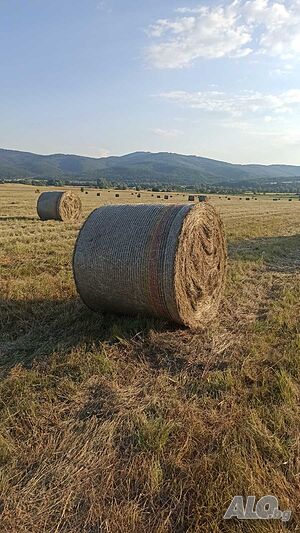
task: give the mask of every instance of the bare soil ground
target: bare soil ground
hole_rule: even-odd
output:
[[[0,531],[24,533],[61,532],[65,533],[168,532],[265,532],[298,531],[300,522],[299,473],[300,426],[299,421],[300,346],[300,201],[283,199],[274,203],[269,195],[247,201],[238,197],[212,197],[212,203],[220,210],[225,224],[230,256],[227,284],[219,314],[209,330],[194,334],[185,329],[153,319],[93,314],[83,305],[76,294],[71,269],[72,249],[80,225],[40,221],[36,214],[37,194],[32,186],[0,185]],[[260,496],[272,494],[278,497],[280,509],[293,511],[290,521],[284,525],[280,520],[224,521],[223,516],[233,496],[239,494]],[[155,193],[141,191],[141,198],[129,191],[100,191],[88,189],[88,194],[80,193],[86,215],[95,207],[108,203],[143,202],[186,202],[187,196],[171,192],[167,201]]]

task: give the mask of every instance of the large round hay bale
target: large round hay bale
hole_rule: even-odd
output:
[[[78,236],[73,257],[73,272],[78,293],[89,308],[96,311],[106,311],[127,314],[145,314],[159,316],[197,329],[208,323],[216,313],[224,284],[227,257],[222,223],[219,216],[210,204],[203,203],[192,206],[184,205],[110,205],[94,210],[86,220]]]
[[[37,208],[38,214],[41,220],[57,220],[69,222],[75,222],[81,217],[81,202],[78,196],[72,192],[52,191],[42,192],[38,199]]]

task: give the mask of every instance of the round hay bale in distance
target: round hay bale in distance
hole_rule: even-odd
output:
[[[199,202],[206,202],[208,200],[207,195],[199,195],[198,198]]]
[[[194,201],[195,200],[195,196],[193,195],[189,195],[188,197],[188,201]]]
[[[164,199],[166,200],[170,198],[169,197],[168,195],[164,195]]]
[[[82,214],[82,208],[81,201],[77,195],[72,192],[67,191],[48,191],[42,193],[39,197],[37,203],[37,213],[41,220],[56,220],[70,222],[75,222],[79,220]]]
[[[157,316],[197,329],[206,325],[216,315],[225,280],[226,264],[227,256],[222,223],[218,214],[210,204],[203,203],[191,206],[187,205],[140,204],[118,205],[110,205],[94,210],[86,220],[78,236],[73,255],[73,272],[78,293],[87,306],[95,311],[105,311],[126,314],[143,314]]]

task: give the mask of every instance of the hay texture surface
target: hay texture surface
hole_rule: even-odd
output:
[[[71,192],[52,191],[42,192],[38,199],[37,208],[38,214],[41,220],[56,220],[70,222],[75,222],[79,220],[82,213],[81,206],[81,202],[78,196]]]
[[[226,259],[226,250],[222,223],[217,213],[211,205],[204,203],[195,206],[179,205],[110,205],[94,210],[84,224],[79,234],[75,247],[73,258],[73,271],[78,292],[87,306],[96,311],[106,311],[127,314],[135,314],[139,313],[157,316],[197,329],[207,324],[213,317],[217,310],[225,281]]]

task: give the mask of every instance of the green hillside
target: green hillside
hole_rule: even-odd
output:
[[[216,185],[225,182],[229,184],[245,183],[253,181],[260,182],[267,180],[300,179],[300,167],[284,165],[238,165],[191,155],[190,156],[164,152],[158,153],[138,152],[118,157],[95,158],[64,154],[42,155],[10,150],[0,149],[0,178],[9,179],[34,178],[56,179],[61,178],[88,180],[105,179],[123,181],[127,183],[133,180],[142,182],[187,185],[209,184]]]

